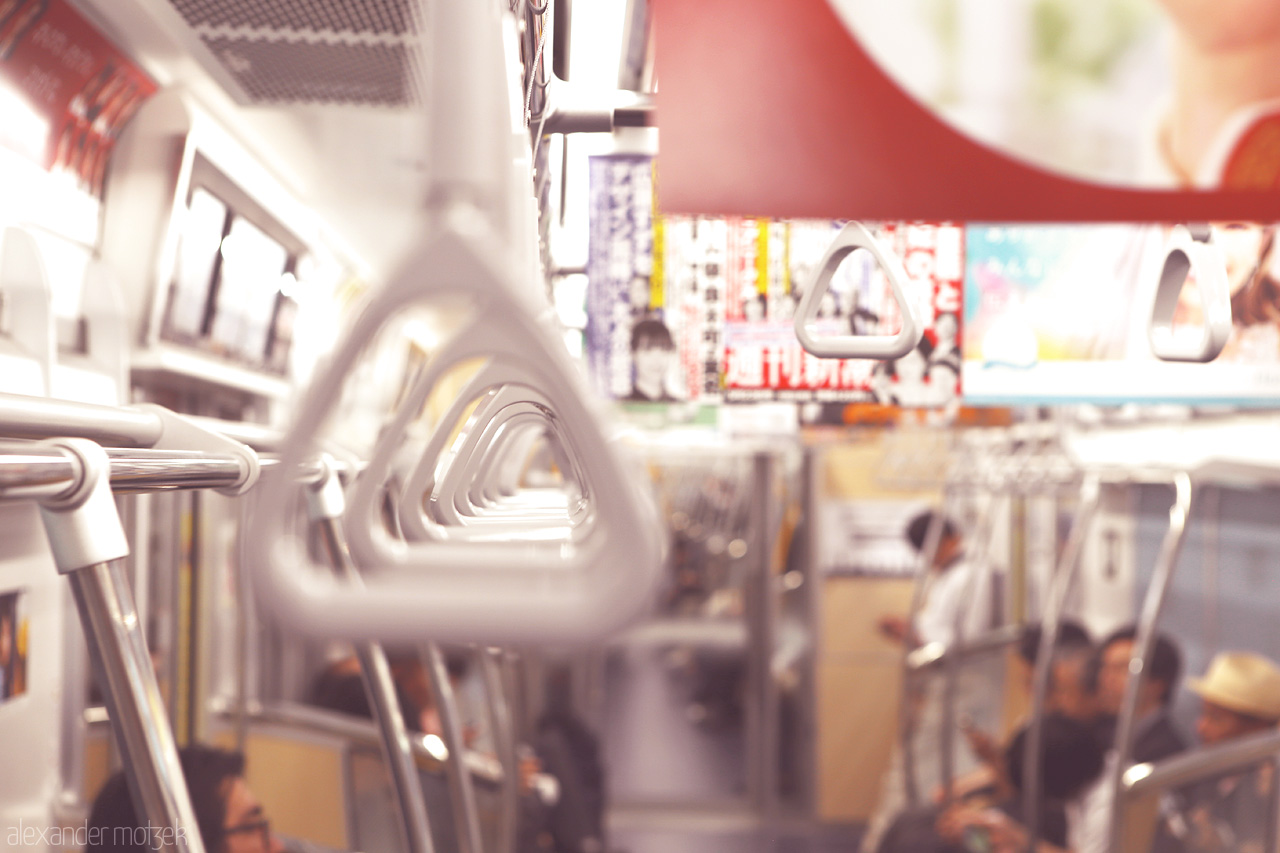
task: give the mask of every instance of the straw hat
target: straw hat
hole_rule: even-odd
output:
[[[1264,720],[1280,720],[1280,668],[1268,658],[1251,653],[1234,651],[1220,653],[1214,657],[1204,678],[1188,678],[1188,688],[1207,701],[1233,711]]]

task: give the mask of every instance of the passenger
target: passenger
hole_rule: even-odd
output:
[[[263,809],[245,783],[243,754],[197,745],[179,750],[179,757],[201,839],[208,853],[281,853],[285,848],[272,833]],[[173,843],[173,836],[164,837],[170,832],[187,830],[155,827],[138,819],[124,774],[119,771],[107,781],[95,799],[88,822],[86,853],[152,853],[163,843]]]
[[[952,644],[958,621],[965,636],[977,635],[990,627],[992,615],[990,590],[978,589],[986,573],[967,561],[964,541],[958,525],[950,519],[928,510],[913,516],[903,534],[917,553],[923,553],[930,526],[936,517],[940,526],[938,543],[933,559],[924,600],[914,625],[908,625],[906,618],[898,614],[884,615],[878,622],[879,631],[888,638],[914,647],[929,643]]]
[[[1263,851],[1265,847],[1274,773],[1268,763],[1245,772],[1238,772],[1200,784],[1173,797],[1166,827],[1189,853],[1216,851]],[[1223,652],[1213,659],[1203,679],[1189,679],[1189,689],[1201,697],[1202,706],[1196,729],[1201,745],[1212,746],[1242,737],[1275,730],[1280,718],[1280,668],[1266,657],[1246,652]]]
[[[1181,673],[1181,654],[1171,640],[1157,634],[1145,676],[1139,691],[1135,717],[1136,725],[1131,759],[1134,763],[1159,761],[1186,748],[1186,742],[1170,718],[1168,708]],[[1113,746],[1107,751],[1103,773],[1067,807],[1069,849],[1077,853],[1108,853],[1113,781],[1118,754]],[[1103,715],[1095,732],[1104,746],[1114,743],[1115,717],[1120,711],[1128,679],[1136,629],[1127,626],[1111,634],[1101,645],[1095,663],[1099,707]],[[975,831],[982,831],[993,851],[1020,851],[1026,849],[1027,829],[1007,816],[988,812],[981,814],[967,812],[956,815],[955,820],[968,822]],[[1044,853],[1062,849],[1056,845],[1044,843],[1039,850]]]
[[[546,708],[536,724],[535,743],[536,753],[559,783],[559,797],[548,809],[547,828],[556,853],[601,853],[606,849],[604,819],[606,807],[606,780],[598,737],[577,714],[572,703],[570,674],[566,666],[553,671],[547,678]]]
[[[1094,654],[1091,640],[1086,630],[1077,622],[1065,619],[1060,627],[1050,670],[1050,678],[1044,706],[1046,713],[1056,713],[1090,726],[1096,725],[1098,712],[1095,691],[1089,676],[1089,663]],[[965,726],[963,730],[970,747],[983,766],[955,782],[952,788],[952,797],[962,797],[987,789],[1008,794],[1009,782],[1004,772],[1003,750],[993,736],[973,726]],[[1027,696],[1032,695],[1035,661],[1039,651],[1041,632],[1039,625],[1029,625],[1024,629],[1018,644],[1018,658],[1022,665]],[[940,789],[934,796],[937,801],[943,800],[943,793]]]
[[[952,520],[929,509],[914,516],[904,530],[904,537],[917,552],[924,552],[931,524],[936,520],[939,538],[927,579],[923,602],[913,625],[903,616],[893,613],[879,618],[878,629],[885,637],[913,648],[931,643],[950,647],[959,631],[961,637],[974,637],[990,629],[995,611],[990,573],[969,559],[959,526]],[[912,754],[916,759],[917,781],[926,795],[939,787],[943,685],[939,679],[927,683],[919,695],[911,698],[914,736]],[[1004,662],[994,657],[989,660],[970,661],[963,667],[956,688],[954,707],[956,720],[967,719],[983,724],[996,718]],[[863,839],[862,850],[871,853],[898,813],[905,807],[904,760],[900,750],[894,751],[889,772],[882,783],[881,797]],[[957,754],[954,772],[960,777],[975,769],[978,763],[971,755]]]
[[[878,853],[948,853],[970,850],[969,845],[982,842],[985,838],[965,838],[983,832],[975,828],[980,817],[992,813],[1019,822],[1023,813],[1022,777],[1028,733],[1025,726],[1014,738],[1002,756],[1002,774],[1011,781],[1011,788],[1001,796],[973,795],[943,811],[938,807],[906,813],[898,818],[884,837]],[[1098,777],[1103,767],[1103,751],[1088,724],[1059,714],[1045,716],[1042,725],[1043,761],[1041,765],[1039,815],[1040,835],[1051,843],[1060,846],[1066,843],[1065,804]]]
[[[1187,749],[1188,741],[1172,720],[1169,710],[1181,673],[1181,653],[1171,639],[1163,635],[1157,635],[1140,690],[1135,715],[1136,724],[1131,760],[1137,763],[1157,761]],[[1101,714],[1100,733],[1105,744],[1114,742],[1114,725],[1124,699],[1137,628],[1130,626],[1114,631],[1100,646],[1096,661],[1097,697]]]

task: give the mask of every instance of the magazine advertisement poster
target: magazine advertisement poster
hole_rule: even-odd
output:
[[[908,292],[915,300],[926,331],[918,348],[891,363],[865,359],[820,358],[805,351],[796,338],[793,317],[798,302],[841,223],[827,221],[793,221],[779,229],[760,227],[760,249],[786,252],[786,262],[774,265],[767,258],[757,266],[771,281],[744,280],[730,284],[735,309],[726,316],[723,379],[725,402],[779,401],[812,402],[873,402],[911,407],[942,407],[956,401],[960,388],[960,311],[962,299],[963,233],[958,226],[933,224],[881,225],[872,230],[885,249],[901,259],[908,276]],[[819,336],[892,335],[901,329],[901,314],[885,275],[868,252],[857,250],[839,264],[820,303],[814,332]]]
[[[1280,269],[1275,258],[1275,228],[1238,222],[1210,226],[1210,239],[1221,252],[1230,293],[1232,329],[1220,354],[1209,363],[1166,361],[1154,354],[1149,333],[1156,290],[1174,237],[1170,226],[1096,225],[1026,226],[1018,225],[969,226],[966,235],[964,382],[966,402],[977,406],[1070,403],[1122,404],[1127,402],[1271,406],[1280,400]],[[1194,335],[1205,326],[1202,296],[1193,268],[1179,298],[1174,316],[1174,331]]]

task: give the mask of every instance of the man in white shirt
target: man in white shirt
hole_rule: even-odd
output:
[[[913,648],[937,643],[945,648],[971,639],[992,628],[995,611],[992,572],[968,559],[959,526],[950,519],[929,510],[914,516],[903,533],[918,553],[925,553],[931,525],[937,525],[937,544],[926,581],[923,602],[913,621],[900,614],[887,614],[878,621],[878,628],[885,637]],[[986,729],[994,729],[1003,691],[1003,657],[989,654],[980,659],[964,661],[957,680],[953,712],[953,777],[973,771],[980,762],[964,744],[961,723],[973,722]],[[941,744],[945,675],[938,671],[921,680],[918,698],[913,704],[913,765],[917,791],[926,797],[941,784]],[[895,816],[906,806],[903,757],[897,749],[882,787],[881,799],[864,835],[862,850],[871,853]]]

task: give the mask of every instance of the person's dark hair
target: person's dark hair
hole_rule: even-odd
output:
[[[1061,802],[1073,798],[1098,777],[1104,767],[1104,751],[1093,730],[1088,724],[1057,713],[1051,713],[1042,718],[1042,742],[1041,784],[1043,797]],[[1030,727],[1024,726],[1017,733],[1004,753],[1009,781],[1017,791],[1022,791],[1024,763]]]
[[[215,853],[223,849],[228,787],[228,781],[244,775],[245,760],[242,753],[201,745],[192,745],[179,750],[179,757],[199,831],[206,850]],[[124,772],[117,772],[106,782],[94,801],[88,821],[88,844],[84,850],[88,853],[151,853],[155,848],[152,838],[145,838],[141,828],[147,822],[138,819]]]
[[[1093,646],[1091,637],[1081,624],[1073,620],[1061,620],[1054,652],[1075,651],[1091,651]],[[1042,630],[1040,624],[1028,624],[1023,628],[1018,643],[1018,654],[1028,665],[1034,665],[1038,654],[1042,637]]]
[[[658,347],[665,349],[675,349],[674,342],[671,333],[662,321],[650,317],[636,322],[631,331],[630,348],[634,353],[636,349]]]
[[[905,537],[917,552],[923,551],[931,523],[935,515],[940,518],[941,527],[939,543],[959,535],[959,528],[951,519],[932,510],[924,510],[912,518],[908,523],[905,529]]]
[[[1157,634],[1154,639],[1151,656],[1145,671],[1146,678],[1161,682],[1163,688],[1160,701],[1166,706],[1170,704],[1174,696],[1175,689],[1180,679],[1182,667],[1182,656],[1176,644],[1166,634]],[[1111,645],[1119,641],[1137,641],[1137,626],[1129,625],[1115,631],[1104,639],[1097,649],[1090,674],[1095,687],[1102,656]]]
[[[311,692],[311,702],[318,707],[360,718],[373,719],[373,713],[361,673],[344,672],[328,669],[321,673],[313,685]],[[420,711],[397,684],[396,689],[397,702],[407,728],[412,731],[421,730]]]

